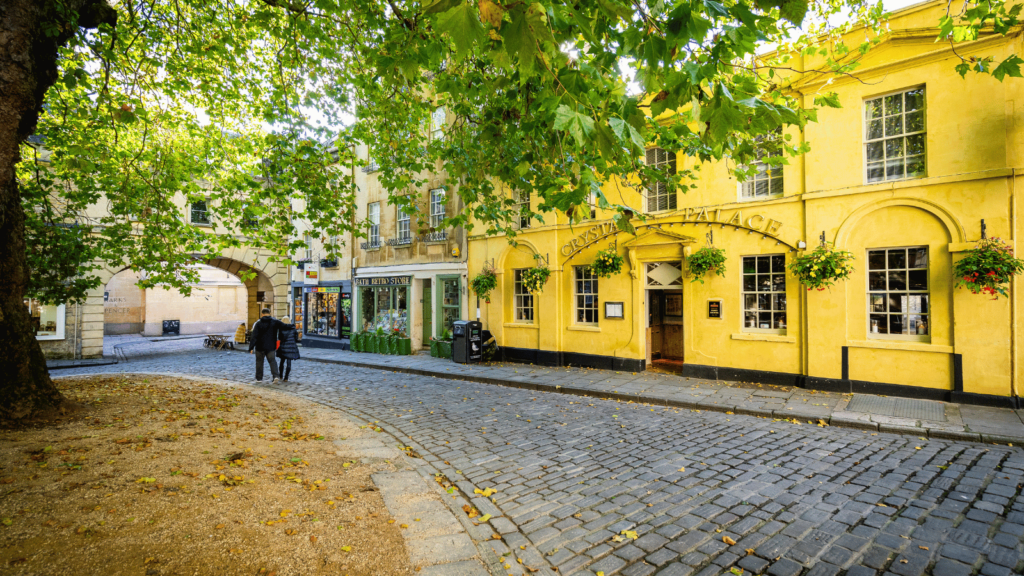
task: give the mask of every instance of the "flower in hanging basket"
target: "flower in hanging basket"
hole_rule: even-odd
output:
[[[1007,286],[1012,277],[1024,271],[1024,260],[1015,257],[1012,248],[997,238],[981,239],[975,248],[964,251],[963,257],[954,264],[953,274],[956,279],[955,287],[967,288],[971,293],[991,295],[997,300],[1000,295],[1008,297]]]
[[[473,278],[470,284],[473,291],[480,297],[489,302],[489,294],[497,285],[497,280],[495,272],[489,269],[485,271]]]
[[[545,266],[536,266],[538,267],[529,268],[522,271],[522,283],[525,289],[530,293],[540,293],[547,281],[550,275],[550,269]]]
[[[593,263],[590,266],[591,271],[598,277],[608,278],[621,271],[624,259],[613,249],[609,248],[598,252]]]
[[[826,242],[810,252],[793,258],[788,268],[801,284],[807,287],[808,291],[816,289],[821,291],[833,285],[839,280],[846,280],[853,271],[852,262],[855,258],[852,253],[844,250],[837,250],[832,243]]]
[[[709,272],[713,271],[719,276],[725,277],[725,250],[711,246],[705,246],[694,252],[687,260],[690,273],[692,277],[691,282],[697,282],[704,283],[704,275]]]

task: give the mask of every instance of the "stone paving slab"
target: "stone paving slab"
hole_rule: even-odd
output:
[[[732,382],[703,380],[652,372],[637,374],[585,368],[553,368],[530,365],[502,363],[464,365],[426,355],[392,356],[328,349],[303,349],[304,358],[312,361],[367,368],[383,368],[404,373],[570,394],[648,403],[667,406],[816,422],[820,419],[833,426],[880,430],[885,432],[1009,444],[1024,444],[1024,411],[864,394],[842,394],[763,385],[742,385]]]

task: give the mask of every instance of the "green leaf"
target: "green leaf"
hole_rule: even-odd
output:
[[[573,110],[563,103],[556,111],[554,128],[560,130],[564,130],[570,133],[574,138],[579,146],[584,146],[587,142],[587,137],[594,131],[594,120],[588,116],[579,113]]]
[[[457,6],[437,16],[435,22],[438,30],[447,33],[456,45],[456,51],[460,58],[468,55],[475,42],[482,41],[485,36],[485,31],[473,7],[468,2]]]
[[[1002,81],[1005,76],[1018,77],[1022,77],[1021,69],[1021,65],[1024,61],[1020,57],[1015,54],[1013,54],[1001,62],[997,67],[992,70],[992,74],[997,80]]]
[[[619,118],[613,117],[609,119],[609,125],[618,138],[627,146],[631,142],[637,149],[645,149],[645,143],[637,130],[630,124]]]
[[[824,106],[834,108],[842,108],[838,94],[834,92],[829,93],[821,94],[814,96],[814,104],[817,106]]]
[[[423,14],[429,14],[445,12],[459,4],[461,0],[433,0],[424,5],[423,10]]]

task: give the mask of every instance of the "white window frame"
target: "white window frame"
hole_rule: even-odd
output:
[[[427,235],[427,241],[443,241],[447,240],[447,230],[438,230],[445,217],[447,197],[444,187],[429,190],[429,215],[430,227],[435,230]]]
[[[864,183],[871,184],[927,177],[927,89],[922,85],[864,99],[863,132],[863,149]],[[910,132],[905,131],[908,113],[906,107],[906,94],[920,90],[922,94],[921,107],[910,112],[920,114],[921,129]],[[902,141],[902,155],[893,154],[892,158],[902,159],[903,175],[889,177],[888,172],[889,157],[892,150],[888,142]],[[907,155],[908,138],[919,135],[921,142],[921,154]],[[896,95],[900,96],[901,112],[894,114],[887,114],[887,100]],[[907,162],[908,158],[921,158],[921,171],[912,175],[906,175]],[[889,118],[900,118],[900,134],[885,135]],[[871,120],[881,121],[882,136],[871,138]],[[882,155],[882,161],[869,161],[869,150],[876,147]],[[869,174],[869,169],[879,166],[882,170],[881,178],[872,180]],[[872,116],[876,101],[879,106],[880,116]]]
[[[367,205],[367,219],[370,224],[368,235],[368,245],[370,249],[375,249],[380,247],[380,202],[374,202]]]
[[[574,324],[584,326],[598,326],[600,317],[599,288],[599,278],[588,265],[573,267],[574,301]],[[587,297],[592,297],[592,301],[589,307],[586,303]],[[591,316],[593,320],[586,320],[587,315]]]
[[[444,129],[446,126],[446,109],[442,106],[435,109],[431,115],[431,141],[443,141],[445,137]]]
[[[931,255],[929,246],[924,245],[880,247],[869,248],[865,251],[866,275],[866,332],[869,339],[906,341],[930,343],[932,331],[932,300],[930,292],[931,281],[930,274]],[[887,317],[899,314],[908,320],[904,323],[909,327],[911,315],[924,316],[926,334],[891,334],[873,333],[872,328],[872,315],[883,315]],[[915,295],[925,295],[928,308],[927,312],[914,314],[908,310],[896,313],[889,312],[889,300],[891,294],[907,296],[902,304],[909,305],[909,297]],[[870,252],[885,252],[885,262],[886,290],[871,290],[871,274],[880,270],[870,268]],[[889,271],[907,272],[905,290],[892,290],[889,286]],[[909,271],[925,270],[926,289],[910,290]],[[926,263],[924,268],[909,268],[909,250],[926,250]],[[889,251],[906,250],[904,268],[889,268]],[[886,311],[881,313],[873,311],[872,296],[882,296]]]
[[[535,318],[534,295],[524,288],[522,280],[522,274],[527,269],[513,269],[513,318],[515,323],[530,324],[534,324],[536,320]]]
[[[660,182],[654,184],[654,189],[647,188],[644,198],[646,211],[650,213],[671,211],[678,209],[678,196],[675,190],[669,188],[667,183]],[[677,170],[677,158],[675,153],[667,151],[659,147],[651,147],[646,150],[646,165],[661,169],[666,169],[669,174],[675,174]],[[665,198],[666,208],[658,208],[657,204],[661,203],[660,198]],[[665,154],[664,159],[658,159],[659,151]],[[656,205],[652,207],[652,199]],[[652,153],[654,158],[652,163]]]
[[[780,197],[784,195],[783,165],[773,166],[757,160],[749,167],[756,168],[756,173],[744,182],[738,183],[738,202],[748,202]],[[758,159],[780,157],[784,154],[781,150],[770,152],[758,145],[756,153]],[[764,184],[766,188],[766,193],[758,194],[758,184]],[[781,132],[771,136],[781,138]]]
[[[35,337],[37,341],[44,341],[65,340],[66,304],[56,305],[56,334],[38,335],[38,331]],[[47,305],[39,304],[42,306],[49,306]],[[27,299],[31,301],[36,299]]]
[[[202,226],[210,226],[212,225],[209,212],[209,200],[207,199],[189,203],[189,210],[190,221],[193,225]],[[195,219],[195,212],[196,214],[195,204],[203,203],[204,208],[201,212],[205,215],[205,221],[199,221]]]
[[[786,268],[786,254],[759,254],[740,257],[740,277],[741,332],[787,335],[788,315]],[[769,313],[769,328],[762,328],[761,314]],[[768,262],[768,272],[760,272],[757,263],[762,260]],[[749,258],[754,261],[754,272],[750,273],[746,272],[746,264]],[[746,277],[754,277],[754,290],[749,290],[746,285]],[[762,296],[767,296],[768,309],[763,309],[760,301]],[[776,289],[775,280],[778,276],[782,277],[781,291]],[[768,290],[760,290],[762,277],[766,278]],[[753,308],[747,305],[748,296],[752,296],[754,301]],[[752,327],[748,318],[748,314],[756,314]],[[776,257],[782,259],[780,267],[775,261]],[[783,324],[779,323],[779,314],[783,315]],[[782,297],[781,307],[777,296]]]
[[[523,214],[524,210],[528,212],[530,210],[531,194],[526,191],[514,191],[516,204],[518,212],[518,229],[522,230],[531,228],[531,218],[527,215]]]
[[[307,232],[303,234],[303,241],[305,244],[305,261],[312,261],[313,252],[312,243],[312,238],[310,233]]]
[[[402,207],[397,207],[396,210],[397,232],[397,245],[406,245],[412,243],[411,228],[411,216],[402,209]]]

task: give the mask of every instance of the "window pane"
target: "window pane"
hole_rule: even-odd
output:
[[[755,182],[755,197],[769,196],[769,184],[767,180],[762,180]]]
[[[905,334],[904,325],[904,319],[903,315],[897,314],[893,314],[889,316],[889,334]]]
[[[911,156],[924,154],[925,142],[925,134],[916,134],[905,138],[906,142],[905,154]],[[896,139],[896,141],[905,140],[903,139]]]
[[[875,140],[883,137],[883,120],[879,119],[880,120],[873,120],[868,123],[868,133],[867,138],[870,140]]]
[[[772,278],[772,290],[776,292],[785,292],[785,276],[782,274],[775,274]]]
[[[893,179],[902,178],[904,174],[904,163],[902,159],[895,160],[886,161],[886,179]]]
[[[882,104],[881,99],[876,99],[867,101],[865,109],[867,119],[878,118],[882,117]]]
[[[866,157],[868,161],[879,161],[883,159],[883,152],[884,150],[882,142],[873,142],[866,145]]]
[[[757,273],[766,273],[771,272],[771,265],[770,258],[762,256],[757,258]]]
[[[903,135],[903,116],[891,116],[885,118],[885,136]]]
[[[913,248],[908,250],[908,268],[926,268],[928,264],[928,253],[927,248]]]
[[[923,335],[928,335],[928,330],[927,317],[918,315],[909,315],[908,331],[910,334]]]
[[[920,177],[925,175],[925,167],[924,156],[915,156],[907,159],[907,177]]]
[[[889,271],[888,276],[889,284],[888,288],[890,291],[899,290],[906,290],[906,272],[902,271]]]
[[[903,94],[896,94],[884,97],[884,111],[885,115],[899,114],[903,112]]]
[[[919,88],[917,89],[911,90],[905,93],[905,108],[907,112],[915,110],[922,110],[924,107],[924,88]]]
[[[752,275],[744,276],[743,281],[743,290],[745,291],[752,292],[756,291],[756,276]]]
[[[902,249],[888,250],[888,269],[901,269],[906,268],[906,251]]]
[[[758,294],[758,310],[771,310],[771,294]]]
[[[904,138],[896,138],[885,141],[886,154],[886,158],[896,158],[904,156]]]
[[[890,294],[888,297],[888,312],[895,313],[899,313],[904,311],[904,307],[906,296],[902,296],[897,294]]]
[[[929,312],[928,307],[928,295],[919,295],[913,294],[908,297],[908,311],[912,313],[926,314]]]
[[[909,290],[927,290],[927,270],[911,270],[909,273]]]
[[[867,178],[868,182],[876,182],[884,180],[884,165],[880,162],[874,164],[870,164],[867,169]]]
[[[869,269],[872,270],[884,270],[886,262],[886,255],[885,251],[869,251],[868,255]]]
[[[764,274],[766,275],[758,275],[758,292],[770,292],[772,288],[772,283],[770,275]]]
[[[770,193],[774,195],[778,195],[783,194],[784,186],[784,181],[781,175],[781,170],[778,170],[773,173],[773,178],[770,182]]]
[[[786,293],[773,294],[774,299],[773,302],[773,309],[777,311],[782,311],[786,310]]]
[[[888,334],[888,322],[887,315],[883,314],[870,314],[870,332],[877,334]]]
[[[744,314],[744,328],[757,328],[757,314],[752,312]]]
[[[906,114],[906,133],[920,132],[924,130],[924,111],[920,111]]]
[[[744,294],[744,310],[757,310],[757,294]]]
[[[747,274],[756,272],[756,259],[752,257],[743,257],[743,273]]]
[[[758,316],[759,328],[764,329],[772,329],[772,312],[759,312]]]
[[[774,272],[785,273],[785,255],[777,255],[771,257],[771,261],[772,271]]]
[[[869,289],[873,291],[884,291],[886,288],[886,272],[869,272]]]
[[[871,312],[886,312],[886,299],[884,295],[876,295],[872,294],[874,295],[870,295],[871,307]]]
[[[774,312],[774,321],[773,328],[778,329],[786,329],[786,312]]]

